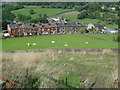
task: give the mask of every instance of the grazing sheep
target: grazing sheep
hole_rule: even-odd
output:
[[[38,44],[34,43],[33,42],[33,46],[36,46]]]
[[[55,43],[55,41],[51,41],[51,43]]]
[[[88,42],[84,42],[87,44],[88,44]]]
[[[67,41],[64,46],[68,46]]]
[[[27,43],[28,46],[31,46],[29,45],[31,44]]]

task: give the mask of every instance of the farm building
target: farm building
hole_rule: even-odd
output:
[[[77,23],[58,23],[57,25],[59,29],[59,33],[62,34],[60,33],[65,34],[69,33],[70,34],[75,33],[79,33],[81,29],[82,30],[85,30],[87,26],[83,25],[85,24],[79,23],[75,22]]]
[[[82,30],[86,28],[86,26],[80,23],[64,23],[60,22],[62,23],[54,23],[40,24],[42,23],[35,24],[31,23],[27,24],[8,24],[7,26],[8,32],[10,35],[17,36],[26,36],[37,35],[52,34],[59,34],[74,33],[79,33],[79,30],[82,29]]]
[[[93,28],[98,31],[99,30],[105,29],[104,25],[96,23],[94,24],[90,23],[90,25],[89,23],[87,29],[93,29]]]

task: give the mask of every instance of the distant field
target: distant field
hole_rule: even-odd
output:
[[[114,28],[118,28],[118,25],[110,25],[105,22],[101,21],[97,19],[87,19],[89,18],[79,20],[78,18],[77,20],[77,14],[78,16],[79,12],[75,11],[71,12],[67,12],[63,14],[58,15],[58,16],[66,18],[70,20],[69,22],[78,22],[86,24],[93,23],[99,23],[103,24],[107,27]]]
[[[69,11],[71,10],[69,9],[57,9],[43,8],[33,8],[33,10],[37,13],[33,15],[30,16],[33,18],[39,17],[38,16],[39,14],[43,14],[41,15],[48,14],[46,15],[51,16],[62,12]],[[30,8],[22,8],[24,9],[15,10],[11,12],[14,13],[17,17],[18,14],[29,15],[31,14],[29,12]]]
[[[79,34],[75,35],[53,35],[43,36],[39,36],[23,37],[14,38],[6,39],[2,40],[3,50],[3,51],[16,50],[20,50],[35,49],[55,49],[70,48],[118,48],[118,44],[117,42],[113,42],[112,40],[107,42],[103,40],[93,39],[89,37],[82,36]],[[37,46],[29,46],[28,48],[27,44],[28,43],[32,44],[33,43],[37,43]],[[107,39],[111,39],[109,37],[111,36],[107,35],[106,34]],[[55,44],[51,43],[51,41],[55,41],[56,42]],[[68,46],[64,47],[66,46],[64,46],[67,41]],[[88,42],[88,44],[85,44],[85,42]],[[99,36],[101,35],[98,36],[103,37],[103,35]]]

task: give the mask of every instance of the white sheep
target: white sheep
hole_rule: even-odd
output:
[[[28,46],[31,46],[29,45],[31,44],[27,43]]]
[[[88,42],[84,42],[87,44],[88,44]]]
[[[67,41],[64,46],[68,46]]]
[[[51,43],[55,43],[55,41],[51,41]]]
[[[38,44],[34,43],[33,42],[33,46],[36,46]]]

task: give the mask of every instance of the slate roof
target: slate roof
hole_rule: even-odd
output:
[[[104,25],[97,23],[95,23],[94,26],[97,27],[104,27]]]
[[[36,24],[30,23],[28,24],[10,24],[10,26],[12,29],[19,28],[29,28],[27,29],[34,28],[45,28],[43,27],[47,28],[56,27],[58,26],[55,24]]]
[[[19,28],[17,29],[22,28],[29,28],[27,29],[34,28],[45,28],[58,27],[65,27],[78,26],[86,26],[84,24],[78,23],[55,23],[41,24],[37,23],[39,24],[29,23],[27,24],[10,24],[10,27],[13,29]]]
[[[69,27],[82,26],[86,26],[84,24],[80,23],[58,23],[58,25],[57,23],[58,27]]]

